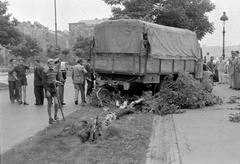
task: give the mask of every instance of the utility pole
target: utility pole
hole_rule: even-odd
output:
[[[56,6],[56,0],[54,0],[54,4],[55,16],[55,39],[56,45],[55,50],[56,50],[58,46],[57,41],[57,19]]]

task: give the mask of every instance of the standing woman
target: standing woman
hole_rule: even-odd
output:
[[[235,58],[233,62],[234,70],[234,89],[239,90],[240,90],[240,62],[239,51],[235,51]]]

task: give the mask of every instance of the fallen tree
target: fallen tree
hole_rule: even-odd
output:
[[[183,107],[185,109],[191,109],[202,108],[206,106],[211,106],[217,104],[222,104],[223,102],[220,98],[211,93],[212,87],[209,83],[205,81],[201,83],[194,79],[192,75],[185,71],[180,71],[176,80],[173,80],[173,75],[166,76],[167,83],[158,93],[153,96],[151,91],[144,92],[140,97],[138,96],[131,98],[131,102],[129,97],[120,96],[120,94],[115,85],[109,84],[101,87],[97,87],[92,94],[90,104],[95,106],[102,107],[110,105],[114,105],[122,109],[126,108],[133,111],[152,112],[156,114],[163,115],[174,113],[184,113]]]

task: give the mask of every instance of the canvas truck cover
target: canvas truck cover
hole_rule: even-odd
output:
[[[95,26],[95,46],[97,52],[118,53],[140,53],[141,47],[141,42],[143,39],[143,33],[146,33],[147,35],[150,46],[150,57],[160,59],[194,59],[192,60],[200,59],[199,46],[198,40],[196,34],[190,30],[164,26],[152,23],[142,21],[138,20],[126,19],[121,19],[119,20],[109,20],[99,24]]]

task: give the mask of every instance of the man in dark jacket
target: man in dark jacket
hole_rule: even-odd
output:
[[[10,64],[8,66],[8,78],[9,90],[9,94],[11,102],[14,102],[15,100],[18,101],[19,99],[19,91],[17,87],[17,83],[16,85],[17,81],[16,72],[11,72],[14,68],[15,67],[17,66],[16,61],[15,59],[11,59],[10,62]]]
[[[43,105],[44,101],[44,94],[42,82],[42,74],[44,70],[44,69],[41,65],[39,60],[35,60],[35,64],[36,66],[34,72],[34,89],[35,99],[36,97],[35,101],[35,105]]]
[[[87,96],[90,96],[93,89],[93,83],[94,79],[93,72],[91,68],[90,63],[91,60],[89,58],[87,61],[87,65],[86,63],[85,68],[87,72],[87,75],[86,73],[85,78],[87,82]]]

